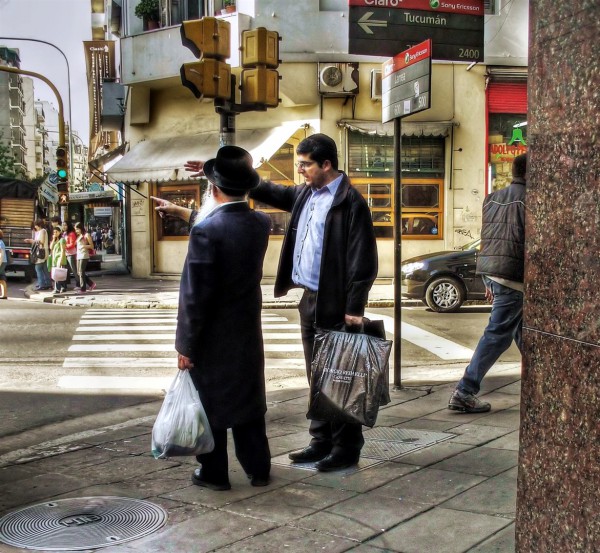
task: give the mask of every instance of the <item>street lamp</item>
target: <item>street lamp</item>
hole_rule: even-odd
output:
[[[68,93],[68,103],[69,131],[69,149],[72,150],[72,122],[71,99],[71,91],[70,68],[67,57],[63,51],[54,44],[43,40],[38,39],[15,37],[0,37],[0,40],[6,40],[27,41],[36,42],[48,45],[54,48],[60,52],[64,59],[67,67]],[[73,165],[72,158],[70,158],[70,165],[69,170],[70,174],[73,174]]]

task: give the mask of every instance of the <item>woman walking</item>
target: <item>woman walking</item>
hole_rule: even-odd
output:
[[[67,264],[66,253],[66,240],[61,236],[62,232],[60,227],[56,226],[53,230],[53,234],[52,241],[50,245],[50,249],[51,253],[50,258],[50,265],[51,275],[54,280],[54,293],[62,293],[67,291],[66,277],[66,273],[64,280],[59,280],[53,272],[53,269],[59,268],[62,269],[66,269]]]
[[[42,250],[43,255],[40,255],[34,262],[38,282],[34,290],[50,290],[52,286],[47,264],[48,254],[48,234],[44,226],[44,222],[41,218],[34,221],[34,229],[35,233],[33,239],[26,239],[25,242],[32,244],[32,250],[33,252],[35,250],[33,246],[37,246],[37,251]]]
[[[90,255],[90,250],[95,249],[90,235],[86,233],[85,229],[82,224],[78,222],[74,226],[75,232],[77,236],[76,245],[77,243],[77,273],[79,277],[79,283],[75,290],[81,292],[86,292],[88,285],[91,290],[96,289],[96,285],[85,272]]]
[[[68,280],[69,283],[71,275],[75,280],[75,286],[78,286],[77,259],[77,236],[73,226],[69,221],[64,221],[62,224],[63,238],[65,238],[66,244],[66,254],[67,262],[70,273]]]

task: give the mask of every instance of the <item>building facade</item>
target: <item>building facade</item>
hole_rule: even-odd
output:
[[[211,14],[231,22],[232,57],[228,60],[239,83],[241,69],[238,49],[241,31],[261,27],[280,32],[280,103],[278,108],[241,113],[235,117],[235,143],[251,151],[258,171],[264,177],[290,186],[301,182],[294,166],[296,145],[307,135],[322,131],[337,140],[341,167],[364,195],[372,211],[378,242],[381,279],[394,276],[394,124],[382,122],[380,81],[382,58],[348,54],[348,1],[310,1],[299,4],[290,1],[238,0],[235,13],[222,13],[222,2],[173,2],[161,0],[161,26],[152,30],[134,12],[137,0],[123,1],[120,16],[121,82],[126,85],[125,135],[130,150],[108,172],[110,180],[127,186],[130,200],[131,270],[135,276],[180,274],[187,247],[187,228],[178,221],[157,219],[148,196],[157,195],[194,208],[200,204],[203,181],[189,179],[182,166],[186,160],[213,158],[219,145],[220,119],[211,100],[197,100],[181,83],[178,70],[183,62],[195,61],[192,53],[181,45],[178,26],[181,20]],[[489,111],[490,87],[523,79],[527,69],[527,0],[513,0],[504,12],[497,2],[494,13],[485,17],[486,63],[470,64],[449,62],[433,63],[431,108],[402,120],[402,258],[435,251],[455,249],[479,237],[482,201],[495,182],[499,186],[510,161],[490,156],[490,143],[504,145],[514,137],[506,137],[507,125],[527,122],[523,112],[516,121]],[[272,215],[272,234],[265,263],[265,276],[275,275],[282,239],[290,217],[264,205],[253,205]],[[505,75],[492,71],[495,66],[521,68]],[[332,67],[342,79],[334,84],[325,77]],[[526,142],[526,125],[520,126],[521,135]]]
[[[25,130],[24,120],[25,112],[25,104],[23,88],[23,78],[18,74],[0,71],[0,154],[2,158],[0,162],[4,175],[20,178],[24,178],[27,174]],[[20,68],[20,62],[18,50],[0,46],[0,65],[16,68]]]

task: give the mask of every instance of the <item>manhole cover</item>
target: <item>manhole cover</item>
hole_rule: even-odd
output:
[[[13,546],[27,549],[51,551],[77,551],[110,546],[133,540],[156,531],[167,522],[167,512],[161,507],[149,502],[135,499],[106,496],[64,499],[31,506],[8,514],[0,519],[0,541]]]
[[[413,429],[381,427],[375,427],[364,432],[365,444],[361,454],[362,457],[374,459],[388,460],[396,458],[445,440],[453,438],[454,434],[435,432]]]

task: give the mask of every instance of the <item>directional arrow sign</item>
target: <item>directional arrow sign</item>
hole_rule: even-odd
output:
[[[383,20],[372,20],[371,17],[374,12],[370,11],[364,14],[358,21],[358,25],[368,34],[375,34],[370,27],[387,27],[387,21]]]
[[[484,0],[439,1],[427,0],[349,0],[349,54],[356,54],[382,56],[392,56],[427,39],[432,39],[432,59],[471,62],[484,60]]]

